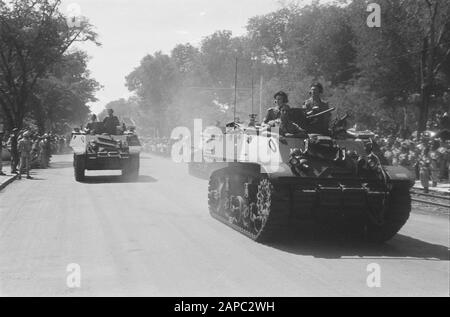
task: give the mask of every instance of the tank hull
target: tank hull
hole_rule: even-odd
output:
[[[83,181],[85,177],[85,171],[106,170],[122,170],[122,176],[128,180],[134,180],[138,178],[139,174],[139,164],[141,145],[137,136],[133,134],[117,135],[87,135],[83,133],[73,133],[70,145],[74,153],[74,172],[76,181]]]
[[[316,137],[315,141],[308,139],[283,138],[276,134],[264,135],[256,135],[246,131],[236,138],[237,142],[231,143],[236,150],[231,156],[226,150],[220,151],[202,148],[204,161],[190,164],[189,169],[193,174],[198,173],[209,180],[208,198],[211,216],[256,241],[265,242],[274,239],[297,223],[308,221],[327,223],[337,226],[344,223],[362,232],[370,241],[383,242],[393,237],[408,220],[411,207],[411,198],[409,192],[412,177],[405,168],[381,166],[381,162],[369,167],[374,156],[365,152],[364,142],[352,140],[332,140],[326,137]],[[262,160],[260,156],[254,156],[255,152],[270,154],[270,160]],[[300,153],[297,159],[294,153]],[[293,163],[299,161],[304,165]]]

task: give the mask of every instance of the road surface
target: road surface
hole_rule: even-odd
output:
[[[156,156],[144,156],[141,161],[141,177],[138,183],[122,183],[118,177],[105,176],[105,173],[91,173],[87,183],[74,182],[71,155],[54,157],[51,169],[33,171],[35,179],[17,181],[0,193],[0,295],[5,296],[268,296],[425,296],[449,296],[449,215],[431,213],[416,206],[409,222],[395,239],[382,246],[368,246],[334,237],[314,238],[298,235],[271,245],[257,244],[210,217],[207,208],[207,181],[189,176],[186,167]],[[367,281],[370,274],[369,281],[379,281],[381,287],[369,287]],[[372,264],[381,270],[371,272]]]

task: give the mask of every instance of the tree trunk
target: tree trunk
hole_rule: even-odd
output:
[[[421,103],[419,124],[418,131],[418,135],[421,135],[427,129],[427,125],[429,114],[429,110],[431,98],[431,94],[434,82],[434,76],[433,72],[434,68],[434,54],[435,50],[434,45],[434,39],[430,38],[424,40],[424,47],[421,64],[422,65],[421,78],[422,83],[421,88],[422,101]],[[431,32],[432,36],[434,36],[434,32]]]
[[[430,91],[429,87],[425,84],[422,88],[422,100],[420,114],[419,127],[418,131],[418,135],[421,135],[427,128],[427,123],[429,114],[430,96]]]
[[[430,12],[429,31],[428,35],[424,38],[421,62],[421,73],[422,85],[421,89],[422,97],[422,102],[420,111],[420,115],[418,132],[418,136],[426,130],[429,115],[429,111],[435,78],[436,54],[437,50],[436,27],[436,18],[439,7],[439,2],[437,2],[433,5],[429,2]]]

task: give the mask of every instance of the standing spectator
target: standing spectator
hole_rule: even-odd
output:
[[[442,157],[441,153],[437,150],[440,148],[440,144],[439,140],[433,140],[431,143],[430,159],[431,165],[431,173],[432,187],[437,187],[437,186],[439,179],[440,165]]]
[[[50,134],[47,134],[45,140],[44,144],[45,148],[45,164],[46,168],[50,167],[50,160],[52,156],[52,146]]]
[[[431,164],[430,153],[430,149],[428,145],[425,145],[420,156],[419,160],[420,176],[420,180],[425,193],[429,193],[429,184],[431,176]]]
[[[409,145],[407,142],[403,142],[401,145],[400,151],[398,155],[398,164],[406,168],[409,168],[411,163],[410,161],[409,150]]]
[[[18,145],[18,135],[19,129],[15,128],[12,131],[12,132],[8,141],[8,143],[11,147],[11,174],[17,173],[17,166],[19,162],[19,154],[17,149]]]
[[[38,167],[40,167],[39,156],[39,138],[40,137],[36,136],[32,139],[32,144],[31,163],[31,168]]]
[[[450,147],[448,142],[441,142],[441,147],[437,150],[440,154],[441,158],[439,169],[440,170],[439,175],[440,180],[442,181],[447,180],[445,179],[450,180],[448,172],[450,160]]]
[[[23,134],[23,138],[19,141],[18,146],[18,151],[20,156],[20,160],[18,174],[18,179],[21,179],[21,176],[23,168],[25,168],[27,175],[27,179],[33,179],[30,175],[30,165],[31,157],[32,143],[30,139],[30,134],[28,131]]]
[[[3,171],[3,162],[2,164],[3,160],[2,158],[3,142],[3,134],[0,134],[0,176],[6,176],[6,175]]]
[[[59,154],[63,154],[65,150],[65,141],[64,137],[60,136],[58,139],[58,150]]]
[[[391,146],[387,146],[386,148],[386,152],[385,150],[384,155],[388,163],[387,165],[393,165],[394,158],[394,154],[392,150],[392,148]]]
[[[39,143],[40,153],[40,160],[41,168],[45,169],[46,168],[48,167],[48,155],[49,155],[47,143],[47,135],[45,134],[41,139]]]

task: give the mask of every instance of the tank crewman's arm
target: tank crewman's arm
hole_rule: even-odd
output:
[[[273,110],[271,109],[269,109],[263,122],[265,123],[263,124],[269,124],[269,122],[273,120]]]
[[[89,122],[88,124],[87,122],[85,129],[86,133],[92,133],[93,131],[93,123]]]
[[[275,126],[276,124],[280,122],[280,114],[281,114],[278,109],[270,108],[264,121],[264,124],[271,126]]]

